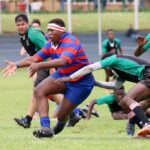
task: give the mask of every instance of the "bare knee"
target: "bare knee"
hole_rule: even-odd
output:
[[[43,91],[42,91],[40,87],[37,87],[35,88],[33,94],[34,92],[34,98],[35,96],[36,100],[38,100],[46,96]]]

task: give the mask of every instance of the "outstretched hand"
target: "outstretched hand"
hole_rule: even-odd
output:
[[[69,77],[61,77],[63,78],[59,78],[55,80],[56,83],[63,82],[70,82],[71,80],[71,78]]]
[[[139,36],[138,35],[137,40],[138,45],[142,46],[146,44],[148,41],[149,40],[146,40],[144,36]]]
[[[2,70],[2,73],[3,77],[7,77],[13,75],[15,72],[17,68],[16,64],[13,62],[6,60],[5,59],[5,63],[8,65]]]
[[[40,63],[32,63],[29,68],[29,77],[32,77],[40,68]]]

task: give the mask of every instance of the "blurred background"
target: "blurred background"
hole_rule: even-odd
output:
[[[136,32],[136,35],[140,34],[145,36],[150,30],[150,0],[0,0],[0,63],[1,68],[4,64],[3,60],[6,59],[14,60],[15,61],[22,57],[19,54],[19,50],[21,47],[14,20],[16,15],[20,13],[25,13],[29,16],[30,24],[34,18],[40,19],[41,23],[41,27],[42,31],[47,32],[47,24],[50,19],[55,18],[61,18],[65,21],[66,25],[66,30],[71,33],[72,33],[80,39],[90,60],[93,61],[100,59],[102,43],[105,38],[106,40],[106,31],[111,28],[115,30],[116,37],[120,39],[125,53],[132,55],[137,45],[136,42],[136,36],[129,36],[126,34],[130,31]],[[142,56],[149,61],[149,56],[150,52],[149,51]]]
[[[26,7],[29,7],[29,12],[63,12],[67,10],[67,4],[66,0],[1,0],[0,5],[1,10],[2,8],[2,12],[14,13],[19,12],[24,12],[26,11]],[[123,10],[126,11],[133,10],[134,8],[134,0],[101,0],[102,9],[108,11],[106,10],[115,11]],[[97,8],[97,0],[72,0],[71,3],[73,12],[74,11],[83,11],[81,12],[90,11],[95,11]],[[150,0],[139,0],[140,10],[148,10],[150,7]]]

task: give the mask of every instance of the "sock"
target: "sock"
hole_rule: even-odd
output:
[[[44,117],[41,117],[40,119],[40,123],[42,127],[45,127],[50,128],[50,120],[48,116]]]
[[[137,102],[134,103],[129,106],[130,108],[135,114],[140,121],[141,122],[139,122],[141,126],[143,126],[149,122],[144,112]]]
[[[129,122],[132,124],[137,124],[137,126],[141,129],[143,127],[140,123],[140,121],[136,115],[135,116],[129,119]]]
[[[32,121],[32,117],[28,115],[26,115],[26,117],[24,118],[26,118],[28,123],[30,123]]]
[[[79,109],[81,108],[75,108],[74,107],[73,112],[78,115],[83,115],[81,113],[83,112]]]
[[[64,121],[62,121],[58,120],[57,123],[54,128],[53,127],[54,133],[55,135],[61,132],[64,128],[67,121],[67,119]]]
[[[66,121],[62,121],[58,120],[56,125],[59,126],[64,126],[66,123]]]

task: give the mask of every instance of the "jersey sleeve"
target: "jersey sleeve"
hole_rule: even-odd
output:
[[[143,46],[144,51],[146,52],[150,47],[150,34],[149,34],[144,38],[147,40],[149,41]]]
[[[112,55],[112,56],[106,58],[100,61],[101,66],[102,64],[102,68],[106,69],[105,68],[113,66],[116,62],[117,64],[116,58],[117,60],[116,55]]]
[[[115,100],[115,96],[113,94],[109,94],[109,95],[101,97],[96,99],[96,103],[99,105],[106,104],[112,104]]]
[[[41,50],[37,52],[34,56],[38,61],[41,61],[45,60],[50,57],[51,51],[50,43],[47,43]]]
[[[102,53],[106,53],[107,51],[106,45],[106,41],[103,41],[102,44]]]
[[[61,55],[61,59],[62,58],[66,59],[69,64],[71,64],[78,51],[80,47],[80,45],[74,42],[69,42],[71,43],[67,43],[65,44],[63,49],[64,49]]]
[[[41,31],[37,30],[31,30],[33,31],[29,33],[29,37],[30,39],[36,46],[37,47],[40,49],[44,47],[44,46],[47,42],[46,38],[42,33]]]

